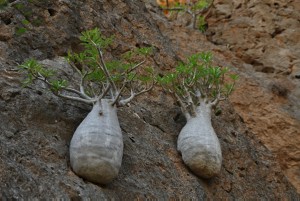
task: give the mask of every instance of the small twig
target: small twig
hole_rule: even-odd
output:
[[[153,81],[150,87],[144,89],[136,93],[133,92],[133,90],[131,90],[131,94],[130,97],[124,100],[120,100],[119,103],[120,106],[124,106],[130,102],[131,100],[132,102],[132,99],[138,96],[151,90],[154,86],[155,82]]]
[[[192,117],[191,116],[186,107],[186,103],[185,105],[184,103],[180,97],[177,93],[173,93],[174,97],[175,96],[179,103],[182,111],[184,115],[186,118],[186,120],[188,120]]]
[[[195,116],[196,114],[196,109],[195,105],[193,101],[190,93],[184,84],[183,83],[183,87],[186,94],[187,95],[186,99],[188,103],[188,105],[191,105],[192,109],[192,116]]]
[[[101,49],[95,44],[97,48],[100,59],[100,65],[98,66],[101,66],[104,73],[106,77],[111,85],[113,92],[113,94],[114,96],[117,91],[116,85],[115,84],[111,77],[111,76],[108,71],[108,70],[104,61],[103,55]]]
[[[99,95],[97,99],[100,100],[107,94],[111,86],[109,83],[108,85],[100,96]]]
[[[115,98],[115,99],[112,104],[113,107],[117,102],[121,95],[121,94],[125,87],[128,82],[126,79],[123,83],[123,84],[118,93],[116,97]]]
[[[131,94],[130,97],[124,100],[120,100],[119,102],[119,106],[124,106],[130,102],[130,100],[131,102],[134,97],[135,97],[135,93],[131,90]]]
[[[137,64],[133,67],[124,73],[126,73],[127,74],[133,71],[143,64],[145,61],[145,60]]]
[[[78,69],[74,63],[70,61],[69,63],[71,67],[75,69],[78,74],[82,76],[82,72]]]
[[[77,101],[89,104],[92,104],[96,101],[94,100],[87,100],[82,98],[70,96],[66,95],[60,94],[58,92],[54,92],[52,93],[59,97],[65,98],[70,100]]]
[[[153,86],[154,88],[154,83],[156,82],[152,82],[151,86],[147,88],[143,89],[143,90],[135,94],[137,95],[134,96],[138,96],[151,90],[152,90]]]
[[[87,100],[92,100],[91,98],[83,94],[79,91],[71,88],[66,87],[62,87],[63,90],[68,91],[74,93],[78,95],[82,98],[86,99]],[[48,85],[49,87],[50,85],[50,88],[54,86],[43,76],[39,73],[39,75],[38,76],[32,75],[36,78],[42,81]]]
[[[163,8],[163,10],[172,11],[182,11],[186,9],[179,7],[175,7],[177,8]]]
[[[80,91],[83,96],[88,99],[90,98],[85,92],[84,85],[84,81],[85,77],[89,74],[87,71],[82,75],[81,76],[80,87]]]

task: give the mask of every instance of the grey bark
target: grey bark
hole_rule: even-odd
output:
[[[196,108],[196,116],[187,119],[187,123],[183,128],[179,134],[177,148],[179,152],[181,152],[184,163],[197,175],[204,178],[210,178],[217,175],[220,171],[222,162],[222,154],[220,144],[215,132],[212,126],[211,121],[211,104],[207,104],[202,101],[201,105]]]
[[[116,106],[112,106],[112,100],[106,99],[102,99],[94,104],[93,108],[76,130],[71,141],[70,148],[70,160],[73,171],[78,175],[92,182],[103,184],[107,184],[117,177],[122,162],[123,150],[123,138],[117,115],[117,110]]]

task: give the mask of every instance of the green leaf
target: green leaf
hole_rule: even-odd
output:
[[[198,0],[200,1],[196,2],[192,8],[194,10],[201,10],[208,7],[209,4],[208,4],[207,0]]]
[[[189,71],[189,67],[183,63],[181,63],[176,67],[176,71],[179,73],[187,73]]]
[[[153,67],[148,67],[150,66],[142,68],[149,74],[153,74],[154,72],[154,71]]]
[[[109,37],[104,37],[101,32],[99,28],[95,28],[91,30],[84,31],[80,37],[81,42],[82,41],[86,48],[88,48],[92,46],[101,48],[105,49],[106,48],[110,45],[112,44],[114,38],[113,36]]]
[[[34,59],[30,59],[26,60],[23,64],[22,63],[19,67],[25,70],[27,70],[27,72],[32,74],[36,74],[42,71],[42,67],[41,64],[40,64]]]
[[[240,77],[236,74],[230,74],[229,76],[232,80],[237,81],[239,78]]]
[[[122,53],[122,58],[126,60],[128,60],[132,59],[132,58],[134,54],[134,52],[132,51],[129,51],[125,52],[123,55]]]
[[[144,47],[142,48],[137,48],[135,51],[136,53],[140,55],[147,56],[151,55],[153,52],[153,47]]]
[[[15,5],[14,3],[14,7],[18,10],[20,10],[24,8],[24,4],[20,3],[16,3]]]
[[[127,80],[131,80],[130,81],[134,79],[136,76],[136,74],[131,72],[132,73],[127,74]]]
[[[86,79],[94,82],[100,82],[100,83],[106,80],[105,77],[104,72],[100,69],[95,69],[95,70],[87,75]]]
[[[205,32],[207,28],[207,24],[205,20],[205,17],[203,16],[199,16],[197,21],[198,23],[198,28],[203,34]]]
[[[17,28],[15,32],[17,36],[21,36],[23,34],[27,31],[27,29],[23,27],[18,27],[20,28]]]
[[[232,93],[234,84],[232,83],[226,83],[225,85],[224,83],[224,87],[223,91],[224,89],[224,94],[226,97],[230,95]]]
[[[54,76],[56,72],[54,70],[50,70],[42,68],[40,71],[40,73],[43,77],[48,78]]]
[[[22,19],[22,24],[25,25],[31,24],[30,23],[28,20],[24,19],[23,21]]]
[[[106,62],[106,66],[109,71],[118,71],[120,73],[124,71],[124,70],[128,68],[128,65],[123,64],[121,61],[115,60],[110,61]]]
[[[51,82],[50,80],[51,88],[52,90],[57,92],[58,91],[67,86],[67,81],[65,80],[52,80]]]
[[[202,61],[206,63],[210,63],[212,60],[212,54],[209,52],[203,52],[199,54],[200,57]]]

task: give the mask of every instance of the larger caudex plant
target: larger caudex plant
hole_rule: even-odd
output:
[[[28,74],[24,84],[31,84],[34,80],[39,80],[44,83],[54,94],[60,97],[93,105],[92,109],[76,130],[70,144],[70,160],[73,171],[78,175],[92,182],[102,184],[106,184],[112,181],[118,174],[121,165],[123,153],[123,139],[117,115],[117,107],[124,106],[134,99],[133,98],[150,90],[154,86],[153,69],[149,67],[138,68],[146,62],[140,60],[151,53],[151,48],[140,48],[124,53],[120,59],[116,60],[109,60],[104,58],[103,54],[105,50],[112,42],[112,37],[106,38],[102,35],[99,28],[83,32],[80,39],[84,47],[84,51],[77,53],[69,53],[66,58],[70,65],[78,75],[78,80],[77,87],[69,86],[67,80],[60,79],[56,72],[46,68],[33,59],[26,60],[20,67]]]
[[[175,72],[170,72],[161,77],[158,78],[159,82],[163,87],[166,90],[171,93],[180,105],[182,111],[186,118],[187,122],[179,134],[177,146],[178,151],[181,152],[184,163],[198,176],[206,178],[210,178],[218,174],[221,168],[222,160],[222,155],[219,141],[213,128],[211,122],[212,109],[221,101],[226,99],[234,89],[235,82],[239,77],[235,74],[229,73],[228,68],[223,68],[212,65],[212,54],[208,52],[204,52],[193,55],[187,59],[187,62],[182,62],[176,67]]]

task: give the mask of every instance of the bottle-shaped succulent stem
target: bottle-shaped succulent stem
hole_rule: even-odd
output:
[[[220,172],[222,161],[222,155],[219,141],[213,128],[211,122],[211,106],[203,103],[196,108],[196,116],[188,119],[186,124],[181,131],[178,138],[178,142],[177,146],[179,152],[181,152],[184,163],[197,175],[201,177],[208,178],[215,176]]]
[[[70,160],[73,171],[78,175],[92,182],[104,184],[111,182],[117,175],[121,166],[123,151],[123,139],[117,115],[117,107],[111,105],[112,101],[107,99],[103,99],[95,103],[92,110],[82,122],[76,130],[71,141],[70,148]]]

